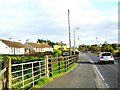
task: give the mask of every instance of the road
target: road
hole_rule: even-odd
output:
[[[97,54],[89,53],[85,54],[90,58],[91,62],[92,60],[93,62],[96,66],[101,75],[102,79],[105,83],[107,86],[107,87],[112,88],[118,88],[118,63],[120,62],[120,58],[115,58],[115,64],[97,64],[98,59]]]
[[[71,71],[57,78],[56,78],[52,81],[41,87],[39,88],[105,88],[103,89],[110,88],[118,89],[118,63],[120,62],[120,58],[115,58],[115,64],[102,64],[102,65],[97,63],[98,59],[97,54],[89,53],[81,53],[79,58],[80,60],[81,61],[76,63],[78,63],[78,66]]]
[[[88,62],[88,58],[83,56],[83,55],[78,59],[84,60],[82,63],[78,61],[77,64],[78,62],[78,66],[69,72],[57,78],[56,78],[51,82],[50,82],[40,88],[96,88],[94,76],[95,76],[94,71],[89,61]]]

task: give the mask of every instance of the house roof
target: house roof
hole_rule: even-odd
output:
[[[45,42],[41,43],[40,42],[41,46],[49,48],[53,48],[49,45],[47,44],[49,43],[43,43]]]
[[[1,41],[5,44],[10,47],[23,48],[25,47],[22,43],[13,41],[6,40],[0,39],[0,41]]]
[[[43,48],[48,47],[46,48],[50,48],[52,47],[45,43],[39,43],[27,42],[27,44],[28,44],[35,48]]]
[[[29,42],[25,43],[28,44],[35,48],[40,48],[41,46],[37,43]]]

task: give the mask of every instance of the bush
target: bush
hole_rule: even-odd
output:
[[[90,48],[92,53],[94,53],[98,52],[98,47],[96,46],[91,46],[91,48]]]
[[[119,52],[118,52],[113,56],[120,57],[120,49]]]
[[[111,52],[114,56],[114,51],[113,47],[109,44],[106,43],[102,45],[101,50],[103,52]]]
[[[62,51],[60,50],[54,50],[55,57],[58,57],[62,55]]]

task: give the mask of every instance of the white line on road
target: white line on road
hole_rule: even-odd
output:
[[[109,87],[107,83],[106,82],[105,84],[108,89]]]
[[[96,66],[95,64],[91,66],[93,66],[93,69],[94,67],[104,82],[104,79],[100,72]]]
[[[100,72],[94,63],[90,58],[89,60],[93,65],[92,64],[93,69],[97,71],[101,78],[105,83],[106,87],[109,88],[109,86],[105,81],[105,80]]]

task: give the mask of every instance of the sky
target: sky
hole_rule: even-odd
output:
[[[90,45],[98,43],[98,44],[102,44],[106,41],[109,43],[118,43],[118,1],[120,0],[0,0],[0,39],[4,39],[9,40],[7,39],[12,38],[13,41],[17,41],[21,40],[20,43],[25,43],[28,38],[30,42],[35,42],[39,39],[41,39],[50,40],[54,42],[58,42],[62,41],[69,47],[68,16],[68,8],[70,11],[70,21],[71,39],[71,43],[73,46],[74,40],[74,30],[75,30],[76,46],[80,45],[81,44],[85,44]],[[79,28],[80,29],[75,29],[77,28]]]

